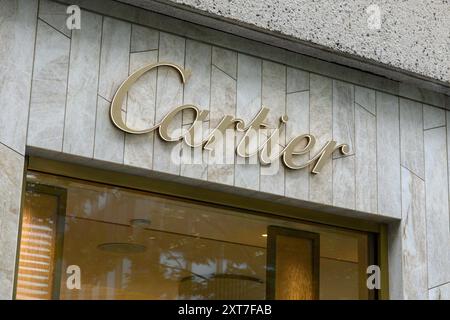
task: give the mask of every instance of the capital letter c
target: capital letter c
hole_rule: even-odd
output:
[[[173,68],[180,74],[181,80],[184,84],[186,80],[184,69],[179,66],[175,64],[162,62],[159,63],[151,64],[143,67],[139,69],[133,73],[121,84],[119,88],[115,94],[111,104],[110,113],[111,119],[115,126],[121,130],[128,133],[135,134],[144,134],[152,131],[156,129],[159,125],[159,124],[147,129],[141,130],[136,130],[131,128],[127,126],[122,117],[122,110],[121,110],[124,99],[128,91],[133,84],[142,76],[147,72],[153,69],[161,66],[165,66]]]

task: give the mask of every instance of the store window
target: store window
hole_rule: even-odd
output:
[[[270,216],[150,193],[55,176],[29,171],[27,178],[27,188],[23,213],[16,286],[16,299],[369,299],[375,297],[366,287],[367,269],[374,251],[372,234],[358,231]]]

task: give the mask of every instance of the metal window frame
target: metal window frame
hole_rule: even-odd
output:
[[[291,237],[309,240],[312,242],[312,256],[313,300],[319,300],[320,278],[320,235],[319,233],[276,226],[268,226],[267,259],[267,276],[266,299],[273,300],[276,298],[276,264],[277,252],[276,248],[277,244],[277,236],[283,236]]]
[[[52,280],[52,295],[51,293],[52,300],[59,300],[62,274],[62,261],[64,237],[67,199],[67,193],[66,189],[59,187],[51,186],[43,184],[36,184],[25,181],[24,186],[21,210],[20,227],[18,235],[18,241],[16,259],[15,277],[13,291],[13,299],[16,299],[18,274],[19,268],[20,242],[21,242],[23,210],[25,201],[25,193],[30,192],[54,196],[57,200],[57,211],[55,217],[56,224],[55,243],[55,250],[53,260],[54,266]]]

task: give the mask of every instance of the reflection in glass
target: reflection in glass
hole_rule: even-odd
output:
[[[56,222],[58,203],[58,198],[52,195],[35,193],[28,192],[25,201],[25,208],[23,214],[20,249],[17,278],[16,298],[21,299],[33,300],[50,299],[52,296],[52,290],[55,253]]]
[[[302,238],[279,235],[276,240],[276,258],[275,265],[276,275],[275,298],[283,300],[310,300],[314,299],[314,265],[313,261],[314,257],[313,242],[311,239]]]
[[[328,299],[343,298],[358,299],[368,297],[364,279],[364,271],[368,264],[368,234],[281,218],[274,218],[165,196],[32,172],[28,172],[28,180],[31,184],[54,186],[65,190],[67,196],[63,223],[60,232],[64,235],[60,242],[56,241],[55,217],[57,209],[57,199],[48,194],[44,195],[36,191],[27,193],[24,211],[16,299],[42,298],[77,299],[266,299],[267,234],[269,225],[317,233],[320,237],[320,298]],[[279,268],[290,268],[299,271],[299,266],[308,264],[308,248],[288,237],[279,241]],[[81,271],[81,289],[70,289],[66,283],[69,276],[66,271],[70,265],[79,266]],[[289,287],[310,286],[309,272],[297,272],[293,278],[281,280]],[[47,256],[28,256],[31,235],[40,245],[33,244],[37,250],[48,249]],[[46,273],[37,274],[25,269],[46,262]],[[55,246],[60,250],[61,271],[54,270]],[[52,292],[55,274],[60,280],[59,290]],[[41,234],[31,233],[30,224],[46,231]],[[295,295],[288,298],[306,299],[312,296]]]

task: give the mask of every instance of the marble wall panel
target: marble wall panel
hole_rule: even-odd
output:
[[[44,22],[39,19],[37,27],[36,49],[33,74],[27,144],[33,146],[56,151],[61,151],[63,144],[64,119],[65,115],[68,71],[69,67],[70,38],[56,30]]]
[[[185,85],[184,92],[184,104],[192,104],[203,110],[209,110],[210,100],[210,95],[212,59],[212,46],[196,41],[187,40],[186,45],[185,69],[191,74]],[[192,148],[185,143],[182,143],[181,175],[184,176],[201,180],[207,180],[207,159],[208,153],[200,147]],[[186,130],[190,127],[194,120],[194,116],[193,112],[184,112],[182,121]],[[204,121],[203,125],[197,128],[199,136],[207,138],[208,130],[208,122]]]
[[[159,45],[159,32],[156,30],[138,25],[133,24],[132,27],[131,44],[130,51],[133,53],[144,52],[152,50],[157,50]]]
[[[67,24],[66,23],[68,16],[66,12],[68,6],[53,1],[45,0],[39,0],[39,18],[43,21],[62,33],[69,37],[71,36],[71,30],[67,28]]]
[[[332,140],[333,121],[332,100],[332,80],[322,76],[311,74],[310,77],[310,133],[317,137],[316,144],[310,153],[312,158],[328,141]],[[314,202],[331,205],[333,201],[333,168],[331,160],[326,162],[320,173],[315,175],[310,175],[310,200]]]
[[[0,143],[0,192],[1,196],[0,201],[0,294],[0,300],[8,299],[12,299],[16,260],[16,253],[18,236],[21,200],[22,187],[24,164],[24,157],[11,149]]]
[[[377,171],[378,193],[378,213],[382,215],[400,218],[401,214],[400,160],[399,114],[398,97],[391,95],[377,92],[376,98],[377,104]]]
[[[280,123],[280,117],[286,115],[286,66],[280,64],[267,61],[263,61],[262,68],[262,105],[271,109],[266,120],[269,125],[274,128],[278,127]],[[285,168],[279,158],[275,156],[285,144],[286,132],[284,127],[279,132],[278,142],[272,144],[273,155],[275,159],[269,164],[261,167],[260,186],[260,191],[280,195],[284,195],[285,183]],[[270,130],[268,134],[273,133]]]
[[[403,298],[408,299],[428,299],[427,251],[426,238],[427,238],[425,200],[425,184],[423,180],[406,168],[402,167],[401,171],[402,181],[402,220],[400,233],[402,244],[402,254],[403,292]]]
[[[350,84],[341,81],[333,80],[333,138],[338,144],[344,143],[349,146],[349,155],[355,154],[354,141],[354,133],[355,129],[354,118],[354,86]],[[333,155],[334,158],[342,157],[343,155],[336,151]]]
[[[238,54],[237,89],[237,94],[236,117],[242,119],[248,125],[257,114],[261,107],[262,73],[262,63],[261,59],[242,54]],[[246,159],[236,157],[235,174],[235,186],[253,190],[259,190],[260,176],[260,166],[258,160],[258,156],[256,155]],[[237,135],[236,141],[239,142],[243,137],[243,133]],[[257,137],[254,137],[254,141],[257,141]]]
[[[1,102],[0,123],[0,141],[20,153],[24,155],[26,141],[28,116],[31,86],[35,41],[36,27],[38,4],[37,0],[11,0],[9,1],[2,1],[0,13],[0,37],[1,41],[0,50],[0,94]]]
[[[156,100],[156,90],[157,70],[152,70],[140,77],[128,92],[128,96],[126,114],[126,122],[129,127],[139,130],[150,128],[154,125]],[[152,169],[153,161],[153,148],[155,131],[150,133],[139,135],[126,134],[125,139],[125,143],[124,164],[141,168]],[[158,50],[135,52],[130,54],[130,74],[142,67],[146,65],[156,63],[158,59]]]
[[[446,111],[442,109],[438,108],[428,105],[423,105],[424,128],[425,129],[436,128],[434,127],[444,126],[446,123],[445,118],[446,120],[445,115]]]
[[[355,86],[355,103],[369,112],[374,115],[376,114],[376,94],[375,90],[363,87],[357,86]]]
[[[97,103],[98,79],[98,72],[99,68],[102,30],[102,17],[98,15],[87,12],[83,12],[83,28],[79,30],[74,30],[72,36],[70,54],[70,64],[67,94],[67,102],[65,114],[64,127],[63,152],[86,157],[93,157],[95,130],[95,119]]]
[[[450,247],[449,216],[449,203],[448,172],[446,142],[446,128],[442,127],[424,131],[425,153],[425,173],[427,230],[428,284],[429,288],[435,287],[450,281],[450,251],[447,249]]]
[[[110,119],[108,110],[113,97],[122,82],[127,78],[129,71],[131,24],[104,16],[103,22],[99,79],[98,98],[95,135],[94,154],[94,158],[117,163],[123,163],[124,157],[124,144],[125,138],[124,133],[117,130],[113,125]],[[126,110],[126,102],[122,108]]]
[[[356,103],[355,108],[355,208],[359,211],[377,213],[377,152],[376,147],[377,143],[376,118],[374,115]]]
[[[401,164],[423,179],[424,176],[423,135],[423,119],[422,104],[406,99],[400,99],[400,126]]]
[[[179,75],[173,68],[165,67],[160,67],[157,72],[156,115],[155,122],[159,123],[166,114],[175,107],[182,105],[183,99],[183,92],[184,86]],[[165,142],[157,135],[155,135],[154,142],[153,167],[154,170],[177,175],[181,174],[180,173],[181,142]],[[158,62],[169,62],[174,63],[184,68],[185,54],[185,39],[176,35],[160,32],[159,45],[159,53]],[[169,129],[170,133],[180,132],[182,127],[182,115],[178,113]]]
[[[286,107],[289,120],[286,126],[286,143],[289,143],[289,141],[299,135],[309,133],[309,91],[301,91],[297,90],[294,92],[288,93],[286,99]],[[286,169],[285,174],[285,196],[292,198],[305,200],[309,200],[309,174],[310,176],[309,168],[307,168],[298,170]],[[290,83],[299,84],[309,83],[309,75],[306,73],[300,73],[288,72],[287,80],[288,88]],[[309,154],[301,155],[295,157],[297,163],[301,164],[307,162],[309,159]],[[299,77],[304,79],[298,79]]]
[[[236,84],[237,53],[224,49],[213,47],[211,79],[211,94],[209,122],[210,131],[215,129],[225,115],[236,116],[236,99],[237,95]],[[234,185],[234,169],[235,151],[234,133],[231,127],[224,136],[217,136],[212,151],[208,153],[208,167],[207,176],[208,181],[229,185]]]
[[[450,283],[449,283],[430,289],[429,292],[429,299],[432,300],[450,300]]]
[[[351,156],[341,157],[333,160],[333,206],[342,208],[355,209],[355,156],[353,155]]]

